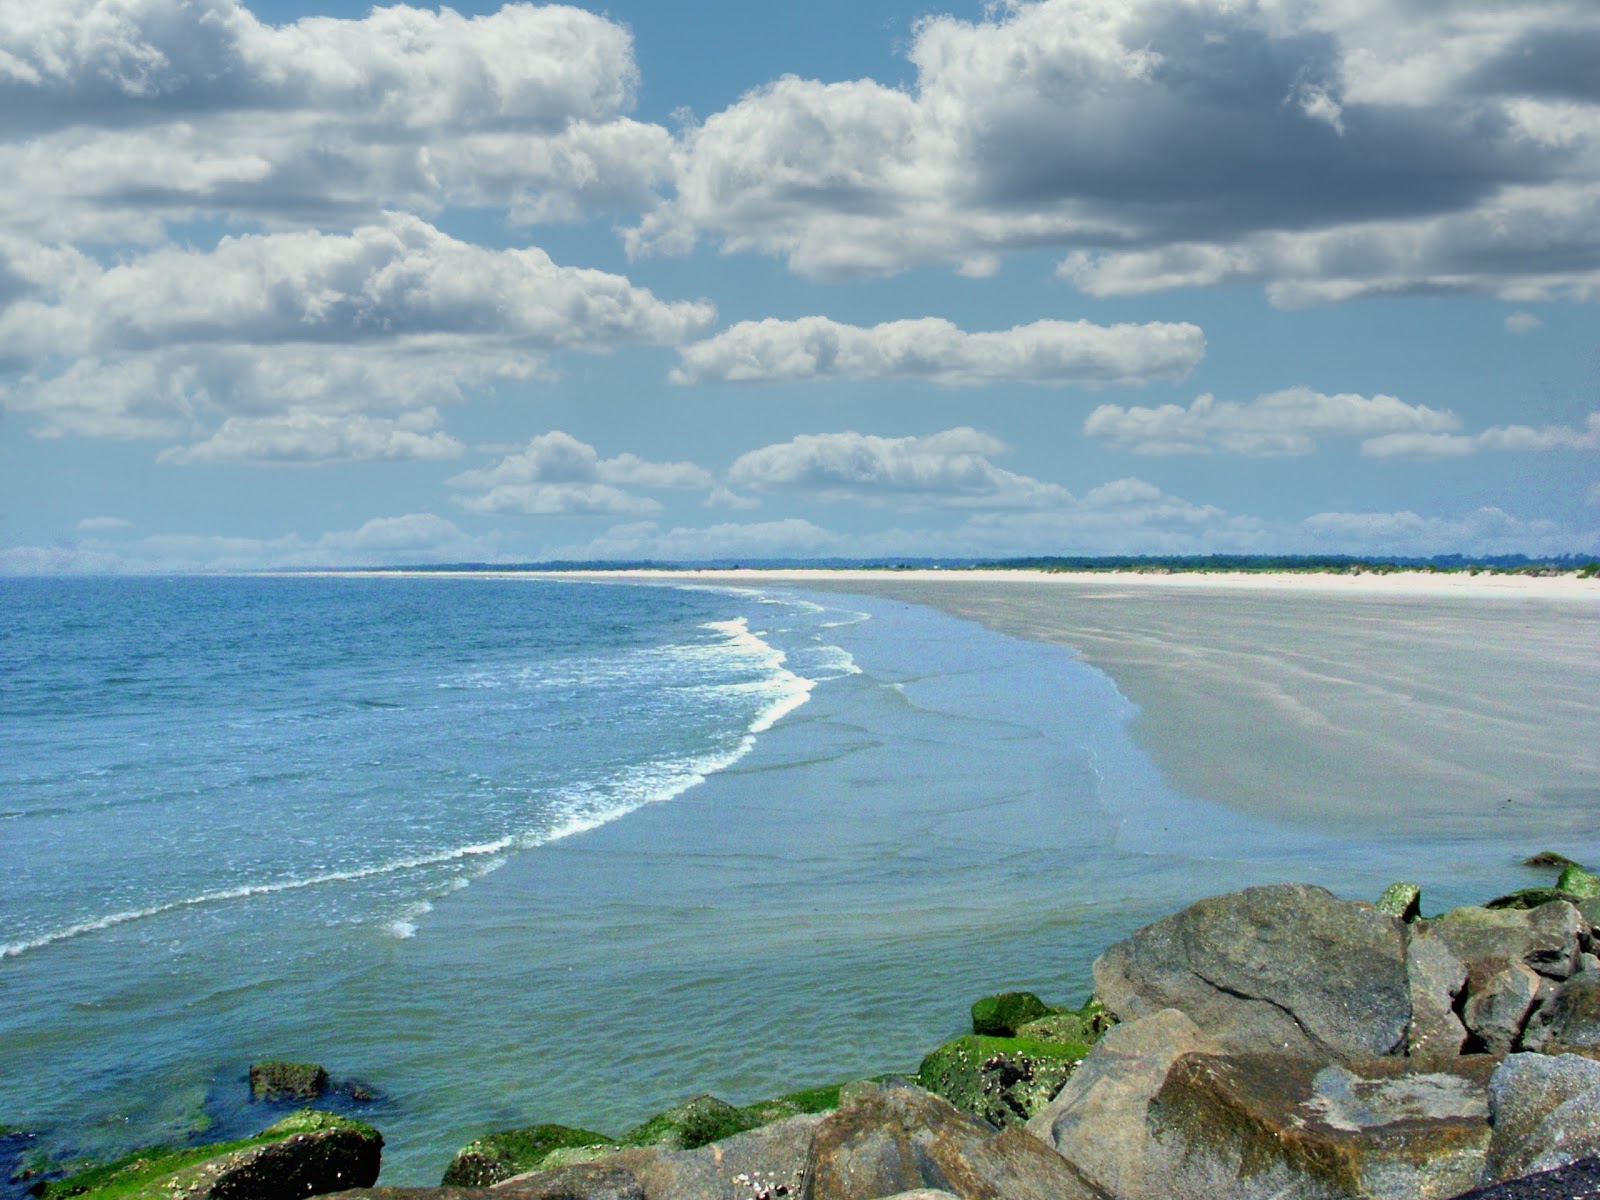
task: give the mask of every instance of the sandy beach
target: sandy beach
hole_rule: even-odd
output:
[[[1013,635],[1072,646],[1140,707],[1134,733],[1176,788],[1245,813],[1355,837],[1509,838],[1558,845],[1564,836],[1591,830],[1600,807],[1600,579],[1397,572],[1389,575],[1057,573],[1022,571],[769,571],[631,572],[638,579],[693,579],[707,583],[781,583],[882,596],[935,607]]]

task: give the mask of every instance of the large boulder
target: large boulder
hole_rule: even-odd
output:
[[[1322,1059],[1359,1059],[1403,1050],[1411,1018],[1410,986],[1406,966],[1406,924],[1367,905],[1341,901],[1324,889],[1295,883],[1250,889],[1202,901],[1138,931],[1103,954],[1093,966],[1097,998],[1120,1020],[1138,1019],[1170,1007],[1180,1009],[1227,1050],[1284,1052]]]
[[[1528,1022],[1523,1037],[1523,1045],[1529,1049],[1545,1050],[1560,1047],[1600,1049],[1600,970],[1585,970],[1577,973],[1558,986],[1548,1000],[1536,1011]]]
[[[1457,1011],[1457,1003],[1466,986],[1467,968],[1441,939],[1413,939],[1408,940],[1406,966],[1411,1005],[1411,1019],[1406,1041],[1407,1053],[1412,1058],[1429,1060],[1454,1058],[1462,1052],[1469,1034]]]
[[[1550,979],[1565,979],[1576,969],[1581,937],[1589,928],[1576,906],[1564,900],[1555,900],[1530,909],[1492,909],[1470,905],[1448,911],[1440,917],[1417,922],[1411,928],[1412,941],[1439,940],[1470,969],[1480,964],[1496,964],[1498,968],[1519,963]]]
[[[1533,1172],[1563,1166],[1582,1158],[1600,1155],[1600,1062],[1573,1055],[1514,1054],[1506,1058],[1489,1081],[1489,1100],[1493,1132],[1484,1175],[1488,1182],[1501,1182]]]
[[[1489,1143],[1487,1083],[1495,1061],[1484,1056],[1462,1057],[1447,1068],[1423,1069],[1403,1058],[1387,1057],[1346,1064],[1323,1064],[1295,1055],[1189,1055],[1176,1062],[1148,1110],[1149,1147],[1144,1196],[1152,1200],[1278,1200],[1340,1197],[1367,1200],[1441,1200],[1479,1183]]]
[[[79,1196],[89,1200],[289,1200],[373,1185],[379,1173],[383,1138],[374,1128],[332,1114],[307,1110],[280,1121],[256,1137],[238,1142],[178,1149],[155,1148],[130,1155],[114,1163],[82,1171],[45,1185],[41,1194],[48,1200]]]
[[[1027,1123],[1026,1131],[1057,1151],[1098,1187],[1121,1198],[1145,1196],[1143,1173],[1148,1154],[1146,1117],[1149,1103],[1162,1086],[1174,1062],[1189,1053],[1219,1053],[1221,1048],[1183,1013],[1170,1009],[1113,1027],[1099,1041],[1055,1099]]]
[[[919,1086],[950,1101],[956,1108],[976,1116],[998,1128],[1024,1123],[1056,1095],[1090,1047],[1082,1043],[1038,1042],[1016,1038],[964,1036],[941,1046],[923,1058],[916,1077]]]
[[[1087,1182],[1070,1164],[1036,1139],[1014,1128],[998,1134],[986,1123],[962,1113],[942,1099],[915,1087],[887,1086],[863,1094],[823,1120],[817,1130],[805,1172],[803,1200],[872,1200],[922,1188],[940,1189],[967,1200],[1106,1200],[1105,1194]]]

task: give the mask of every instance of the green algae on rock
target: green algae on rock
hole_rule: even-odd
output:
[[[291,1099],[298,1100],[311,1100],[320,1097],[329,1087],[329,1074],[321,1064],[271,1060],[253,1064],[249,1068],[250,1088],[254,1099],[272,1101]]]
[[[1421,890],[1417,885],[1405,882],[1398,882],[1389,886],[1380,896],[1375,905],[1378,911],[1398,918],[1408,923],[1417,919],[1420,915]]]
[[[944,1098],[960,1111],[979,1117],[999,1128],[1023,1123],[1055,1097],[1089,1049],[1088,1044],[1037,1041],[967,1035],[942,1045],[925,1057],[915,1078],[920,1087]]]
[[[973,1003],[971,1010],[972,1031],[975,1035],[993,1037],[1014,1037],[1021,1025],[1061,1011],[1046,1004],[1036,995],[1030,992],[1007,992],[982,998]]]
[[[537,1169],[555,1151],[571,1148],[613,1145],[613,1139],[603,1134],[557,1124],[540,1124],[524,1128],[499,1132],[473,1141],[455,1154],[442,1179],[441,1186],[488,1187],[519,1174]]]
[[[255,1137],[227,1143],[177,1148],[154,1147],[134,1152],[109,1164],[87,1167],[39,1188],[40,1200],[63,1200],[67,1197],[83,1197],[87,1200],[280,1200],[372,1186],[379,1172],[383,1139],[376,1129],[334,1114],[308,1109],[285,1118]]]
[[[656,1115],[618,1139],[621,1144],[639,1146],[662,1146],[673,1149],[694,1149],[729,1136],[754,1128],[761,1123],[753,1115],[709,1094],[700,1094],[681,1104]]]

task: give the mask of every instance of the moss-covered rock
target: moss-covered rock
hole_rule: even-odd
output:
[[[287,1117],[255,1137],[229,1143],[178,1148],[154,1147],[138,1151],[109,1164],[88,1167],[43,1185],[38,1194],[45,1200],[83,1197],[87,1200],[285,1200],[371,1186],[377,1180],[383,1137],[372,1127],[329,1113],[307,1110]]]
[[[1565,868],[1557,879],[1556,888],[1561,891],[1566,892],[1581,899],[1600,897],[1600,877],[1574,865]]]
[[[252,1064],[249,1069],[250,1088],[253,1099],[269,1101],[296,1100],[312,1100],[321,1096],[329,1087],[329,1075],[325,1068],[318,1064],[273,1060]]]
[[[746,1106],[738,1111],[752,1123],[747,1128],[754,1128],[796,1115],[824,1113],[839,1108],[842,1083],[802,1090]]]
[[[998,1128],[1023,1123],[1057,1094],[1090,1048],[1084,1043],[1043,1042],[1017,1038],[997,1038],[968,1035],[942,1045],[923,1059],[915,1081],[926,1090],[947,1099],[957,1109],[979,1117]]]
[[[682,1150],[693,1149],[756,1127],[763,1123],[746,1110],[742,1110],[708,1094],[701,1094],[680,1105],[656,1115],[618,1139],[621,1144],[639,1146],[659,1146]]]
[[[1014,1036],[1027,1040],[1075,1045],[1087,1045],[1095,1043],[1103,1033],[1115,1024],[1114,1019],[1098,1001],[1092,999],[1079,1010],[1065,1010],[1056,1012],[1018,1027]]]
[[[1020,1026],[1059,1011],[1043,1002],[1038,996],[1030,992],[1008,992],[982,998],[973,1004],[971,1010],[972,1031],[975,1035],[993,1037],[1015,1037]]]
[[[456,1153],[443,1176],[441,1186],[488,1187],[518,1174],[536,1169],[555,1151],[569,1148],[610,1145],[613,1140],[603,1134],[557,1124],[540,1124],[528,1127],[499,1132],[473,1141]]]
[[[1485,903],[1482,907],[1488,910],[1502,910],[1525,911],[1535,909],[1556,900],[1562,900],[1576,904],[1581,898],[1553,887],[1536,887],[1523,889],[1495,898]]]
[[[1417,885],[1405,882],[1398,882],[1389,886],[1380,896],[1376,903],[1377,910],[1400,919],[1408,923],[1417,919],[1420,915],[1421,890]]]

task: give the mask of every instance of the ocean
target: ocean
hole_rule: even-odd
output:
[[[1026,643],[898,601],[777,589],[425,576],[22,579],[0,580],[0,1125],[32,1132],[54,1154],[107,1156],[137,1145],[253,1132],[277,1114],[248,1100],[247,1065],[264,1057],[315,1060],[376,1094],[357,1111],[386,1133],[384,1183],[434,1184],[456,1147],[491,1130],[551,1120],[614,1133],[701,1090],[737,1103],[886,1070],[913,1071],[922,1053],[961,1030],[972,998],[1011,987],[1074,1003],[1088,994],[1092,959],[1113,939],[1201,895],[1291,877],[1366,896],[1427,860],[1430,908],[1484,898],[1500,861],[1494,848],[1351,843],[1249,820],[1169,788],[1127,732],[1134,710],[1109,679],[1062,648]]]

